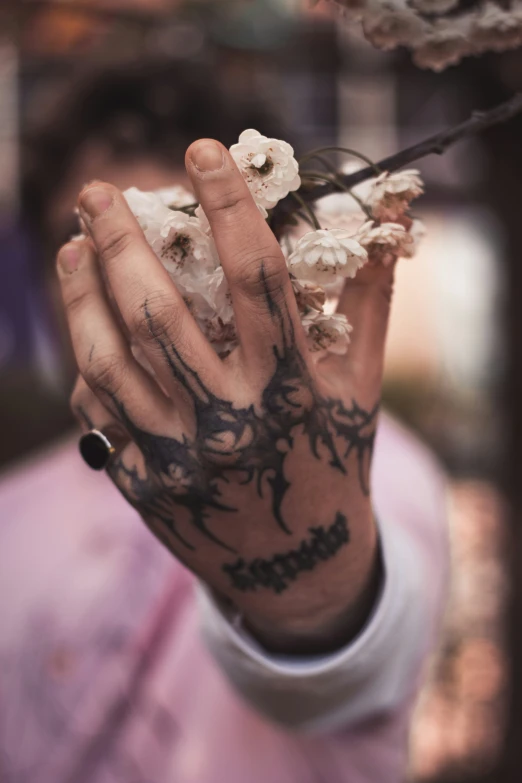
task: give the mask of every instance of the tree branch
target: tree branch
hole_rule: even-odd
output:
[[[487,111],[477,111],[467,120],[380,161],[376,165],[380,170],[392,172],[432,154],[441,155],[451,146],[457,142],[476,135],[497,124],[505,122],[522,112],[522,93],[518,93],[510,100]],[[273,212],[271,223],[273,229],[276,233],[298,209],[293,199],[289,196],[278,203]],[[299,194],[305,202],[312,202],[332,193],[340,192],[334,183],[327,183],[311,188],[301,188]],[[339,174],[339,179],[346,188],[351,188],[375,176],[375,167],[369,166],[350,174]]]

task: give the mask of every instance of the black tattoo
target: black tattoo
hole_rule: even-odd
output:
[[[268,559],[257,558],[249,562],[239,558],[235,563],[222,565],[222,569],[230,578],[233,587],[244,592],[255,591],[259,588],[271,589],[278,594],[287,589],[291,583],[297,579],[300,573],[311,571],[321,562],[332,558],[340,548],[349,543],[349,533],[346,517],[339,512],[333,524],[326,529],[322,526],[308,528],[312,536],[302,541],[297,548],[284,553],[279,553]]]
[[[236,551],[210,528],[211,512],[237,513],[238,509],[223,502],[223,489],[233,481],[242,484],[254,483],[259,498],[269,491],[273,516],[281,531],[292,534],[283,506],[290,484],[285,473],[285,464],[298,431],[306,436],[312,456],[318,460],[326,459],[333,469],[347,474],[346,460],[354,453],[362,492],[368,493],[367,478],[373,446],[378,405],[367,412],[354,401],[349,408],[340,400],[324,397],[319,393],[296,344],[291,318],[280,306],[267,288],[263,266],[261,276],[268,311],[280,336],[279,344],[273,346],[275,369],[261,396],[260,405],[240,408],[213,393],[156,324],[147,304],[143,307],[150,333],[160,348],[174,377],[187,392],[194,405],[196,433],[194,438],[176,438],[153,434],[142,429],[131,418],[122,401],[110,394],[118,416],[144,455],[145,475],[141,475],[136,466],[128,466],[120,459],[109,468],[109,473],[126,498],[152,526],[156,534],[166,543],[158,525],[191,550],[195,545],[186,536],[187,522],[209,540],[230,551]]]

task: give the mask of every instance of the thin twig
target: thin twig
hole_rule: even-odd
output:
[[[312,221],[308,215],[304,212],[300,210],[299,210],[294,214],[300,219],[308,224],[311,228],[315,229],[315,227]]]
[[[320,230],[321,226],[318,220],[312,207],[308,204],[305,201],[298,192],[295,191],[290,194],[294,199],[300,206],[309,216],[312,222],[312,224],[315,230]]]
[[[326,146],[328,147],[318,148],[313,150],[305,154],[299,161],[300,166],[304,162],[311,159],[322,157],[322,154],[326,152],[339,152],[356,158],[365,162],[370,166],[374,168],[374,176],[382,173],[378,166],[370,158],[363,154],[350,148],[346,148],[341,146]]]
[[[311,171],[300,172],[303,180],[334,183],[339,191],[350,195],[369,219],[373,219],[371,211],[360,197],[355,194],[354,191],[346,187],[342,181],[342,177],[337,173],[330,175],[326,173],[318,173]]]
[[[462,140],[476,135],[497,124],[504,123],[522,112],[522,92],[508,101],[484,112],[475,111],[469,119],[453,127],[434,135],[423,141],[382,160],[375,164],[380,170],[392,172],[432,154],[441,155],[452,145]],[[296,209],[294,200],[287,196],[273,209],[271,224],[276,233]],[[375,176],[375,166],[369,166],[350,174],[340,174],[338,179],[347,188],[351,188]],[[301,200],[310,203],[336,191],[336,185],[332,182],[300,191]]]

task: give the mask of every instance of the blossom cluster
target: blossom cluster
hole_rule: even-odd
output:
[[[383,173],[365,185],[365,196],[354,201],[349,193],[337,196],[337,214],[318,208],[317,213],[323,227],[304,232],[304,222],[281,240],[301,319],[314,358],[319,359],[330,353],[342,354],[346,351],[352,329],[345,315],[325,312],[327,292],[335,284],[354,277],[364,265],[391,264],[400,256],[412,256],[421,231],[419,221],[413,221],[406,215],[411,201],[423,192],[422,183],[417,170],[407,170],[397,173]],[[124,195],[148,242],[175,284],[200,328],[220,356],[226,356],[237,344],[235,320],[227,279],[221,265],[209,222],[193,194],[179,185],[152,192],[143,192],[134,187],[125,190]],[[268,138],[254,130],[246,130],[230,151],[264,219],[280,200],[301,187],[299,166],[291,146],[283,141]]]
[[[466,3],[459,0],[332,0],[341,7],[348,20],[361,23],[364,36],[377,48],[388,50],[404,45],[413,51],[413,59],[417,65],[439,71],[469,55],[476,55],[489,51],[502,51],[522,46],[522,0],[511,0],[507,3],[494,0],[482,0],[472,3]]]

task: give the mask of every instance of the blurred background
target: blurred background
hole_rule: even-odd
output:
[[[197,136],[216,136],[229,146],[246,126],[290,140],[300,153],[326,144],[343,144],[377,160],[510,97],[522,84],[522,51],[469,60],[438,75],[414,68],[407,53],[379,53],[336,18],[329,3],[311,4],[305,0],[134,0],[47,2],[40,0],[3,0],[0,16],[0,467],[5,472],[67,435],[74,427],[67,405],[73,374],[52,280],[55,248],[75,231],[74,200],[83,183],[97,176],[146,189],[176,180],[185,147]],[[522,665],[519,587],[516,567],[522,428],[518,406],[522,389],[522,268],[519,250],[522,156],[522,118],[419,163],[427,188],[415,209],[429,229],[417,259],[400,263],[388,349],[384,400],[387,408],[430,443],[451,475],[451,532],[455,570],[444,632],[412,727],[411,781],[522,780],[522,761],[516,735],[522,721],[518,667]]]

